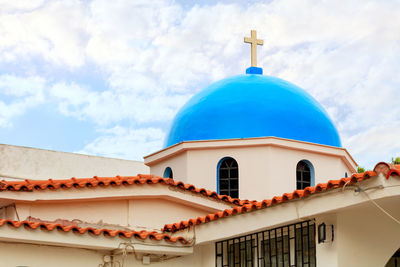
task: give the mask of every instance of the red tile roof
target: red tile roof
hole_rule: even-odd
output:
[[[326,183],[320,183],[313,187],[307,187],[303,190],[296,190],[292,193],[286,193],[281,196],[276,196],[271,199],[267,199],[260,202],[255,202],[211,214],[186,221],[170,224],[166,224],[161,231],[168,232],[175,232],[187,228],[191,226],[205,223],[225,217],[248,212],[265,208],[292,200],[303,198],[314,194],[349,185],[362,181],[378,174],[373,171],[368,171],[363,173],[354,174],[350,177],[337,180],[331,180]]]
[[[74,178],[62,180],[55,180],[51,179],[45,180],[29,180],[29,179],[22,181],[8,181],[2,180],[0,183],[0,191],[23,191],[46,190],[48,189],[53,190],[59,189],[82,188],[107,187],[108,186],[122,186],[150,184],[160,184],[174,187],[191,192],[196,193],[232,204],[241,206],[242,205],[254,202],[255,201],[242,200],[225,195],[220,195],[214,191],[207,190],[203,188],[197,188],[193,185],[173,180],[174,179],[158,177],[153,175],[146,175],[140,174],[136,176],[96,177],[90,178]]]
[[[153,231],[149,232],[149,231],[120,230],[100,229],[95,228],[91,227],[81,227],[74,225],[65,225],[58,223],[37,222],[27,221],[14,221],[10,220],[0,219],[0,227],[7,224],[16,228],[23,226],[27,229],[39,229],[45,231],[49,231],[58,230],[64,232],[72,232],[78,234],[92,234],[97,236],[102,234],[102,235],[111,237],[134,238],[143,240],[147,239],[159,241],[163,240],[167,242],[174,243],[180,242],[182,244],[188,244],[188,241],[183,237],[172,237],[166,234]]]
[[[374,171],[379,174],[380,173],[382,173],[387,176],[385,177],[388,178],[391,176],[396,176],[394,175],[400,176],[400,164],[391,164],[384,162],[380,162],[374,167]]]

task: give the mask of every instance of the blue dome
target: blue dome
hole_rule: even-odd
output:
[[[226,139],[240,138],[267,137],[271,136],[315,143],[338,147],[341,147],[341,141],[337,130],[323,107],[308,93],[295,85],[281,79],[263,75],[248,74],[236,76],[221,80],[211,85],[192,97],[180,110],[175,117],[165,140],[165,148],[183,141]]]

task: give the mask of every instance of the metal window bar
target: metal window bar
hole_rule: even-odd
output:
[[[233,238],[228,240],[220,241],[215,243],[215,257],[216,267],[316,267],[316,249],[315,230],[316,232],[315,222],[311,220],[284,226],[260,232]]]
[[[218,171],[219,173],[218,178],[219,176],[219,193],[221,194],[225,194],[235,198],[238,197],[239,184],[238,179],[239,181],[238,172],[238,165],[235,159],[231,158],[225,158],[221,163]]]
[[[303,189],[309,186],[311,186],[311,172],[310,168],[306,162],[302,161],[301,161],[297,164],[296,171],[296,188],[299,189]]]

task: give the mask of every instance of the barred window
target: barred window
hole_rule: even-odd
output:
[[[233,198],[239,198],[239,179],[238,164],[235,159],[231,158],[232,157],[228,157],[221,160],[218,165],[218,193],[222,195],[227,195]]]
[[[276,228],[269,230],[222,241],[216,243],[216,267],[301,267],[316,267],[315,223],[313,221],[307,221]]]
[[[304,189],[307,187],[312,186],[312,181],[313,169],[312,164],[304,160],[303,160],[299,162],[298,163],[296,169],[296,189]]]

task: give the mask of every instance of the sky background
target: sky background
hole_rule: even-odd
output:
[[[100,0],[88,1],[0,0],[0,143],[139,160],[144,156],[161,148],[165,134],[175,113],[192,95],[211,83],[225,77],[243,73],[250,64],[250,47],[242,41],[255,28],[258,32],[258,37],[264,39],[264,46],[258,50],[258,65],[264,68],[264,74],[280,77],[305,89],[325,107],[338,128],[343,144],[362,167],[373,168],[378,161],[390,161],[391,157],[400,155],[400,0],[372,1],[360,0],[334,1],[283,0],[277,1],[218,1]]]

